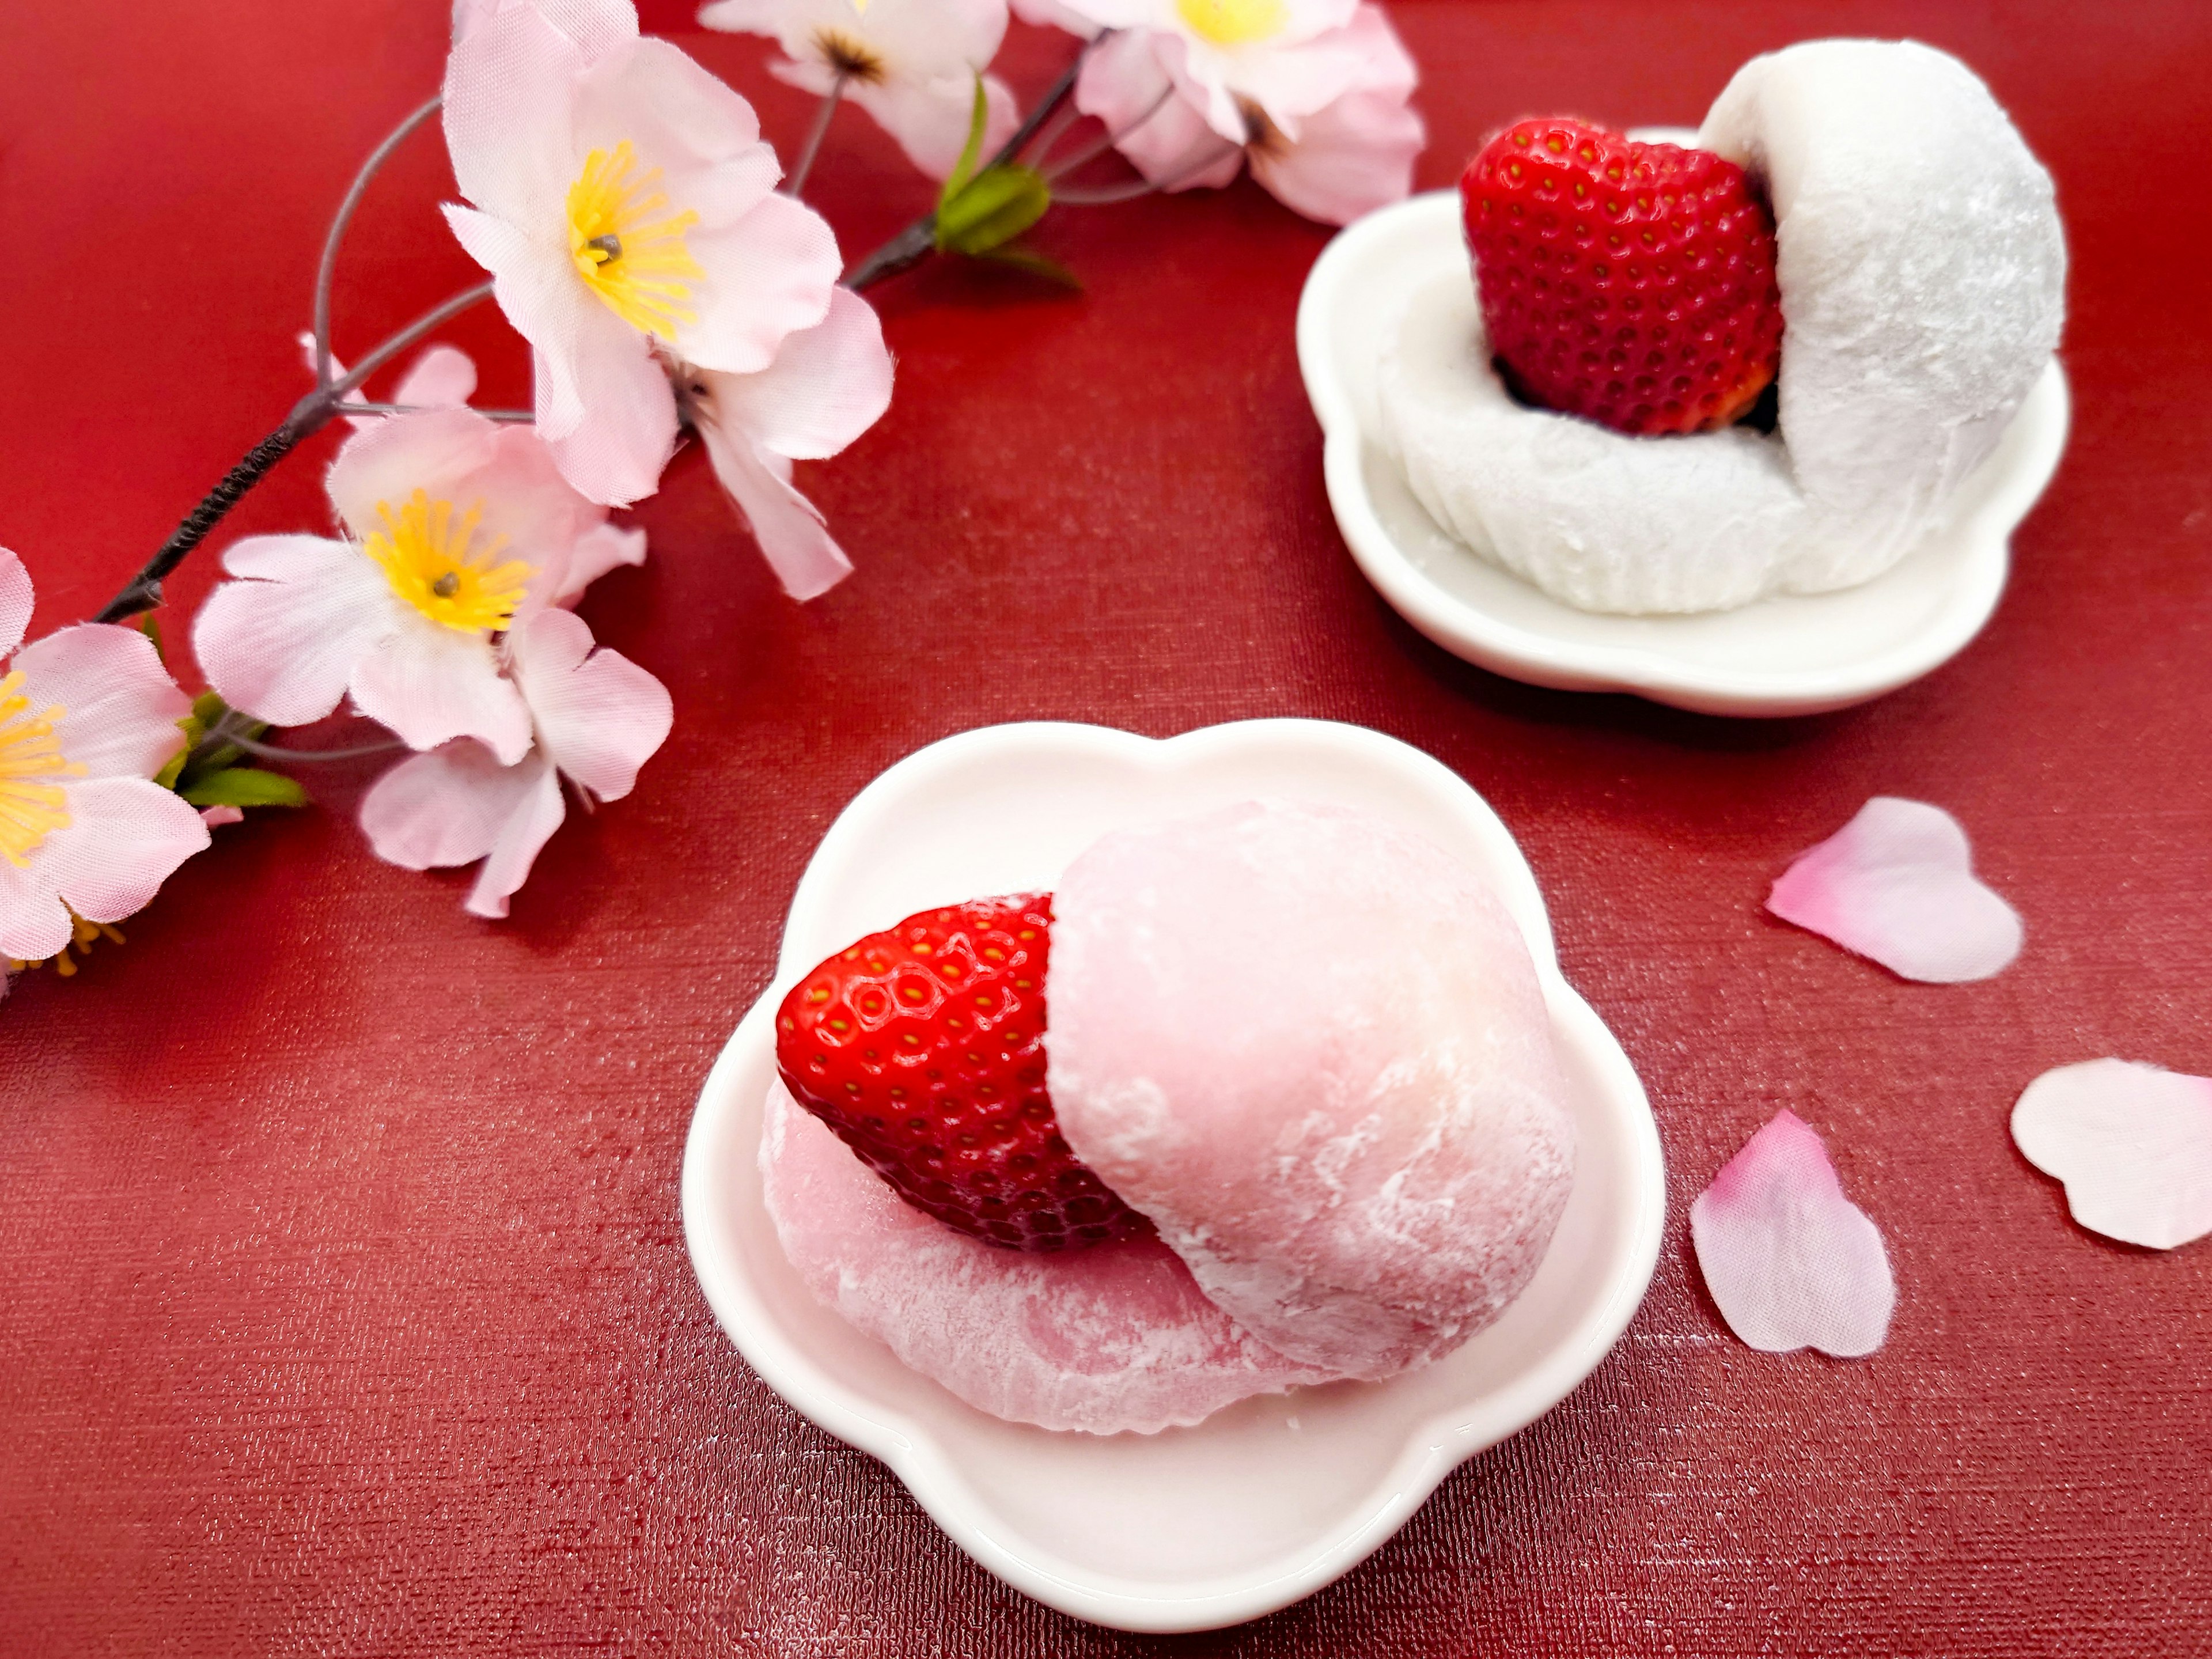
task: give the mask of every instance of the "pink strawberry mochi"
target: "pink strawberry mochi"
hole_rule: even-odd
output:
[[[1160,827],[1109,835],[1080,855],[1055,889],[1048,1080],[1062,1132],[1078,1155],[1130,1205],[1151,1218],[1208,1297],[1260,1340],[1294,1359],[1361,1379],[1381,1378],[1445,1355],[1495,1319],[1535,1273],[1570,1193],[1576,1143],[1542,996],[1525,942],[1502,904],[1479,878],[1437,847],[1361,811],[1256,801]]]
[[[1243,1332],[1200,1292],[1182,1261],[1152,1237],[1046,1255],[997,1249],[951,1228],[904,1202],[819,1121],[797,1106],[779,1082],[771,1088],[760,1158],[767,1211],[787,1255],[814,1297],[967,1403],[1005,1419],[1101,1434],[1188,1425],[1243,1398],[1335,1379],[1331,1372],[1290,1361]]]

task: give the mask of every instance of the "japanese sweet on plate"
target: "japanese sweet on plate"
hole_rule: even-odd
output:
[[[1845,590],[1889,571],[1940,526],[1954,492],[1990,455],[2049,363],[2063,325],[2065,249],[2050,179],[1982,82],[1952,57],[1917,43],[1828,40],[1757,58],[1736,72],[1690,147],[1638,143],[1570,119],[1525,121],[1500,133],[1470,166],[1461,189],[1474,271],[1433,280],[1413,294],[1385,349],[1376,386],[1381,434],[1413,497],[1459,543],[1565,605],[1592,612],[1650,615],[1720,611],[1773,596]]]
[[[1309,1383],[1387,1378],[1446,1355],[1498,1317],[1535,1273],[1570,1195],[1577,1141],[1534,962],[1501,899],[1443,849],[1378,817],[1341,806],[1259,799],[1108,833],[1075,859],[1051,892],[1000,896],[923,912],[852,943],[792,986],[776,1012],[778,1072],[760,1150],[763,1199],[786,1254],[815,1296],[959,1397],[996,1416],[1060,1430],[1146,1432],[1199,1421],[1237,1400]]]

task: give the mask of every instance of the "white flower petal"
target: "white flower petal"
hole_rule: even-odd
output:
[[[52,834],[31,854],[40,877],[76,913],[94,922],[112,922],[133,914],[152,900],[164,880],[186,859],[210,845],[210,830],[196,810],[174,793],[142,777],[105,776],[75,781],[64,786],[70,825]]]
[[[406,869],[446,867],[487,859],[465,906],[474,914],[496,919],[507,915],[507,898],[526,879],[537,853],[563,819],[566,811],[555,771],[543,752],[534,750],[516,765],[501,767],[482,744],[463,741],[402,763],[378,779],[362,803],[361,823],[379,857]]]
[[[534,755],[516,769],[526,773],[528,787],[514,814],[506,820],[464,907],[471,913],[488,919],[504,919],[509,913],[508,898],[526,883],[538,852],[565,818],[565,805],[555,768],[541,756]]]
[[[771,366],[754,374],[740,375],[701,370],[700,378],[708,389],[711,420],[776,453],[793,459],[824,459],[838,453],[872,426],[888,408],[892,393],[893,366],[877,315],[865,300],[842,287],[834,291],[829,313],[822,323],[787,337]]]
[[[739,220],[725,228],[695,231],[689,239],[690,252],[708,274],[694,289],[691,300],[699,321],[678,328],[674,343],[684,360],[700,367],[729,372],[756,372],[769,367],[787,335],[822,322],[842,267],[834,233],[820,216],[787,196],[771,193]]]
[[[456,44],[447,61],[444,86],[443,124],[455,178],[463,197],[487,214],[546,238],[565,234],[566,192],[577,171],[573,113],[575,85],[587,62],[582,49],[531,6],[517,6],[486,20]]]
[[[5,658],[21,641],[33,608],[34,596],[32,580],[18,556],[9,550],[0,547],[0,658]]]
[[[218,585],[194,618],[193,648],[208,682],[234,708],[281,726],[307,724],[331,714],[342,698],[355,664],[399,625],[399,604],[382,572],[357,548],[345,542],[304,536],[246,538],[227,550],[223,563],[237,580]]]
[[[748,440],[710,423],[700,431],[717,477],[752,530],[762,551],[788,594],[799,600],[811,599],[842,580],[852,570],[851,562],[825,529],[823,515],[771,465]]]
[[[457,0],[454,9],[453,38],[458,41],[501,12],[527,6],[538,11],[556,27],[576,43],[589,61],[638,36],[638,19],[632,0]]]
[[[597,649],[588,626],[570,612],[553,611],[538,616],[507,641],[513,672],[531,711],[539,744],[557,768],[603,801],[618,799],[631,792],[639,769],[665,741],[672,723],[672,701],[660,681],[612,649]]]
[[[465,406],[477,387],[478,374],[472,359],[459,347],[441,343],[429,347],[415,360],[394,389],[392,401],[405,406],[428,408]]]
[[[2016,911],[1972,875],[1970,846],[1964,830],[1951,815],[1927,803],[1875,796],[1838,833],[1801,854],[1773,884],[1766,908],[1782,919],[1822,935],[1912,980],[1947,983],[1986,979],[2009,965],[2021,951],[2024,930]]]
[[[450,629],[410,613],[393,633],[364,654],[353,668],[349,688],[359,711],[389,727],[412,748],[429,750],[458,737],[475,738],[490,748],[504,765],[520,761],[532,745],[529,715],[516,686],[499,673],[489,638]]]
[[[1810,1346],[1836,1357],[1856,1357],[1875,1352],[1885,1341],[1897,1295],[1881,1231],[1846,1198],[1818,1134],[1785,1109],[1750,1139],[1691,1206],[1693,1244],[1708,1288],[1732,1331],[1750,1347],[1779,1353]]]
[[[72,922],[55,886],[52,870],[33,858],[25,867],[0,858],[0,957],[42,962],[60,954],[72,939]]]
[[[2010,1119],[2013,1136],[2022,1154],[2039,1170],[2063,1182],[2071,1214],[2085,1228],[2125,1243],[2160,1249],[2173,1249],[2212,1233],[2212,1079],[2108,1058],[2055,1068],[2037,1079],[2021,1096]]]
[[[191,702],[170,678],[151,641],[137,629],[87,623],[58,630],[21,649],[11,665],[24,675],[22,691],[34,714],[58,704],[66,710],[57,723],[56,736],[64,758],[91,777],[149,778],[161,769],[185,744],[179,722],[191,712]]]
[[[471,210],[447,204],[442,210],[452,230],[466,252],[495,276],[495,298],[509,323],[534,347],[535,423],[541,436],[553,442],[575,430],[586,416],[587,404],[575,371],[581,337],[595,313],[606,314],[558,252],[538,244],[509,222]]]

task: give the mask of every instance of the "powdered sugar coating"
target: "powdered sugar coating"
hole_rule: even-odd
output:
[[[1260,802],[1101,839],[1075,861],[1055,890],[1048,1079],[1062,1130],[1076,1152],[1128,1203],[1151,1218],[1208,1295],[1260,1339],[1296,1359],[1361,1378],[1381,1378],[1444,1354],[1498,1316],[1540,1264],[1572,1182],[1573,1134],[1540,991],[1523,939],[1497,897],[1441,849],[1364,813],[1278,802]]]
[[[1133,1240],[1048,1256],[1000,1249],[956,1231],[905,1203],[821,1123],[796,1105],[779,1082],[771,1087],[760,1152],[765,1206],[787,1255],[816,1297],[969,1404],[1001,1418],[1058,1430],[1150,1432],[1197,1422],[1242,1398],[1334,1379],[1333,1373],[1291,1362],[1246,1334],[1201,1293],[1182,1261],[1156,1239]]]
[[[1796,46],[1746,64],[1714,105],[1698,141],[1762,179],[1776,213],[1784,318],[1779,432],[1770,438],[1741,428],[1670,440],[1632,438],[1512,401],[1493,373],[1470,283],[1457,278],[1415,296],[1377,382],[1382,427],[1412,490],[1431,516],[1471,549],[1569,605],[1609,613],[1680,612],[1731,608],[1776,592],[1818,592],[1856,585],[1892,567],[1937,525],[1951,493],[1990,453],[2056,347],[2063,319],[2065,250],[2051,181],[1984,84],[1954,58],[1917,43],[1830,40]]]

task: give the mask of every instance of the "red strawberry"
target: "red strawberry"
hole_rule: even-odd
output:
[[[1060,1134],[1046,1085],[1044,988],[1051,919],[1049,895],[1019,895],[915,914],[888,931],[867,936],[821,963],[788,994],[778,1012],[777,1064],[792,1096],[825,1122],[907,1201],[957,1230],[999,1246],[1040,1253],[1131,1236],[1149,1227],[1076,1158]]]
[[[1776,241],[1771,214],[1741,167],[1706,151],[1640,143],[1570,118],[1527,120],[1500,133],[1471,162],[1461,181],[1466,229],[1475,261],[1482,312],[1492,348],[1516,389],[1534,403],[1634,434],[1689,433],[1726,425],[1742,415],[1778,374],[1783,321],[1775,274]]]

